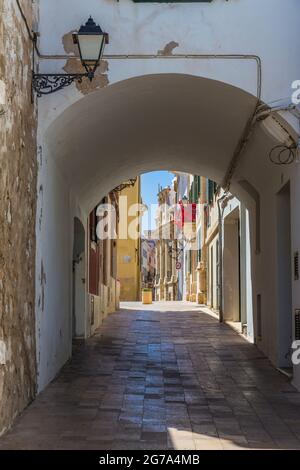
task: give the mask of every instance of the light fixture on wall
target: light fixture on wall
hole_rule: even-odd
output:
[[[78,47],[81,62],[86,71],[85,73],[67,74],[33,74],[33,89],[37,92],[37,96],[47,95],[62,89],[70,85],[76,81],[80,83],[82,82],[83,78],[87,78],[91,81],[94,79],[96,71],[100,64],[105,45],[108,44],[108,34],[102,31],[101,27],[95,23],[92,17],[90,17],[86,24],[81,26],[78,32],[73,32],[73,41]]]

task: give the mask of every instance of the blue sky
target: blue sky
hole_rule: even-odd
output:
[[[175,174],[170,173],[166,171],[158,171],[156,172],[146,173],[141,176],[141,193],[143,202],[149,207],[153,204],[157,204],[158,185],[165,187],[171,184]],[[147,212],[143,218],[143,232],[146,230],[155,228],[155,210],[150,216]]]

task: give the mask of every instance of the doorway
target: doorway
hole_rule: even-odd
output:
[[[224,220],[224,258],[223,263],[224,285],[224,320],[239,323],[241,322],[240,305],[240,232],[239,217],[240,219],[239,207],[236,207]]]
[[[291,353],[293,323],[292,312],[292,265],[291,242],[291,212],[290,189],[290,181],[277,193],[277,284],[278,306],[278,366],[282,368],[292,368]]]
[[[72,305],[73,305],[72,325],[73,339],[78,338],[85,338],[85,231],[83,225],[79,219],[75,217],[74,222],[74,236],[73,259],[73,299]]]

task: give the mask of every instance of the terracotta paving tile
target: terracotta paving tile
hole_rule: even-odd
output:
[[[201,439],[199,440],[195,440],[195,448],[196,450],[213,451],[223,451],[224,449],[220,440],[219,439],[213,440],[207,440]]]
[[[16,421],[13,429],[0,439],[0,449],[32,449],[165,450],[169,449],[186,450],[300,449],[300,394],[292,387],[287,378],[278,373],[258,349],[233,332],[228,326],[219,324],[214,318],[203,313],[200,308],[190,307],[186,304],[170,303],[166,311],[165,305],[154,304],[153,310],[125,309],[108,317],[94,337],[85,342],[74,343],[73,358],[63,369],[55,381],[47,387]]]
[[[228,436],[220,438],[220,441],[224,450],[238,450],[249,449],[249,444],[246,438],[242,436]]]

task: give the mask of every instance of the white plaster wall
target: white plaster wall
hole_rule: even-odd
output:
[[[254,316],[254,328],[256,324],[256,299],[258,293],[262,295],[262,338],[257,343],[275,365],[278,365],[277,346],[278,339],[277,335],[278,323],[277,286],[277,272],[278,268],[277,257],[277,227],[276,194],[289,180],[291,185],[291,209],[292,231],[292,243],[291,252],[299,250],[300,242],[300,230],[299,221],[300,205],[299,201],[300,171],[299,164],[295,163],[293,165],[277,166],[271,164],[268,158],[270,147],[265,148],[261,142],[260,158],[256,159],[243,158],[235,177],[236,181],[246,179],[255,187],[260,194],[261,208],[260,227],[261,249],[260,253],[255,253],[255,221],[253,217],[254,213],[250,200],[248,200],[248,208],[250,209],[251,233],[252,259]],[[294,310],[300,306],[300,288],[299,281],[293,281],[293,302],[291,318]],[[300,379],[299,366],[294,366],[294,383],[300,390]],[[264,130],[256,129],[255,136],[257,140],[263,139]]]
[[[290,101],[292,81],[298,78],[300,67],[298,18],[300,9],[299,0],[240,0],[227,2],[220,0],[205,4],[135,4],[130,0],[115,2],[107,0],[41,0],[40,23],[40,47],[43,54],[64,54],[62,36],[77,27],[91,14],[110,35],[110,43],[105,52],[109,54],[156,53],[172,40],[180,44],[173,53],[196,53],[257,54],[262,58],[263,76],[262,98],[266,103]],[[41,389],[57,372],[71,354],[71,308],[71,279],[72,225],[70,221],[77,212],[78,202],[72,198],[67,181],[52,161],[55,155],[48,155],[48,161],[40,168],[39,183],[44,188],[39,194],[38,216],[42,204],[44,209],[41,231],[37,226],[37,314],[38,358]],[[277,169],[269,165],[267,158],[269,147],[265,147],[262,142],[257,158],[244,158],[238,170],[233,187],[234,192],[243,197],[251,210],[250,217],[253,222],[252,202],[239,186],[238,180],[246,178],[260,191],[262,206],[261,221],[262,251],[253,258],[253,285],[254,299],[258,291],[263,293],[263,338],[260,346],[271,359],[276,364],[276,304],[274,297],[276,264],[274,259],[275,247],[275,215],[274,196],[286,178],[291,178],[292,202],[292,252],[300,248],[299,193],[300,167]],[[228,61],[157,59],[153,60],[108,60],[109,68],[108,77],[110,84],[139,75],[158,73],[181,73],[213,78],[242,88],[252,94],[256,94],[256,69],[254,61]],[[39,101],[40,144],[45,152],[43,133],[62,111],[83,97],[74,86]],[[46,72],[61,72],[66,60],[42,60],[40,66],[41,70]],[[45,298],[44,309],[40,308],[39,300],[41,293],[41,263],[43,259],[45,274]],[[300,306],[300,286],[294,282],[293,297],[293,309]],[[300,388],[300,368],[295,370],[295,383]],[[84,212],[81,217],[84,224],[87,216]],[[255,238],[251,229],[251,244]]]
[[[298,0],[243,0],[232,1],[215,0],[211,3],[164,4],[150,3],[135,3],[131,0],[112,1],[108,0],[40,0],[40,47],[43,54],[52,55],[65,54],[61,38],[68,32],[78,28],[91,14],[110,35],[110,43],[105,49],[105,54],[155,54],[173,40],[180,45],[172,52],[186,54],[253,54],[261,57],[263,70],[262,99],[267,103],[290,100],[291,92],[291,83],[299,77],[300,64],[298,30],[298,21],[300,6]],[[150,60],[110,60],[108,75],[110,84],[135,76],[156,73],[184,73],[216,79],[239,87],[255,95],[257,86],[256,62],[249,60],[170,60],[166,59]],[[42,118],[47,124],[73,102],[83,96],[72,87],[50,98],[45,98],[40,110]],[[43,60],[40,67],[43,72],[61,72],[66,60]],[[275,73],[280,70],[285,73]]]
[[[71,343],[72,333],[70,316],[71,284],[70,267],[72,263],[71,250],[72,227],[69,222],[70,206],[69,193],[62,176],[51,159],[47,155],[47,151],[44,147],[40,152],[39,182],[38,184],[39,192],[37,229],[36,286],[37,297],[36,306],[36,317],[38,377],[38,386],[40,391],[49,381],[54,378],[60,368],[69,359],[71,352]]]
[[[300,252],[300,183],[300,165],[298,164],[293,173],[293,177],[291,183],[291,207],[292,229],[292,246],[291,248],[292,254],[297,251]],[[300,308],[300,281],[295,281],[294,276],[293,265],[292,268],[292,273],[293,307],[293,311]],[[294,369],[294,383],[296,387],[300,390],[300,365],[296,366],[295,364]],[[293,329],[294,327],[294,321],[293,323]]]
[[[73,231],[74,217],[77,216],[83,223],[86,219],[79,207],[68,186],[64,177],[49,153],[47,147],[42,145],[39,149],[38,198],[36,233],[37,237],[36,266],[36,324],[38,379],[38,390],[41,391],[57,374],[61,368],[70,357],[72,352],[72,275]]]

